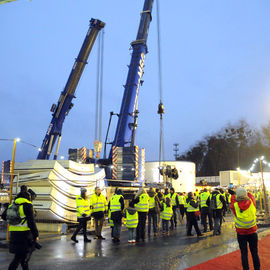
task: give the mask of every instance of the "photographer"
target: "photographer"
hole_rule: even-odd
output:
[[[39,248],[41,247],[37,242],[39,233],[38,232],[34,218],[34,214],[33,207],[30,194],[25,190],[25,186],[22,186],[21,191],[17,196],[14,201],[15,204],[19,205],[19,211],[21,222],[15,225],[10,224],[9,228],[10,236],[9,249],[10,253],[15,254],[14,258],[10,264],[8,269],[11,270],[17,269],[20,263],[23,270],[28,270],[28,262],[30,258],[31,254],[35,248]],[[4,216],[6,217],[8,221],[8,215],[6,211]],[[9,208],[12,206],[10,204]]]

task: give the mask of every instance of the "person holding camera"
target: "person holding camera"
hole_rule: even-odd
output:
[[[5,217],[2,219],[6,218],[10,225],[9,228],[10,236],[9,247],[9,251],[15,255],[12,261],[9,266],[8,270],[16,270],[20,263],[23,270],[28,270],[28,264],[31,255],[34,249],[42,247],[37,243],[39,234],[34,218],[34,212],[32,203],[30,195],[27,191],[26,186],[22,186],[21,191],[16,197],[13,204],[9,206],[10,209],[14,203],[15,205],[19,206],[19,222],[11,222],[11,217],[7,209],[5,213]]]

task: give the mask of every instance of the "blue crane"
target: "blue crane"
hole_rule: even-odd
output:
[[[134,146],[135,142],[135,133],[137,125],[138,111],[138,96],[140,85],[143,83],[142,78],[144,71],[144,64],[145,56],[148,52],[147,47],[147,41],[149,28],[152,18],[151,14],[154,0],[145,0],[143,10],[141,13],[141,17],[138,31],[136,39],[131,44],[133,50],[129,67],[126,83],[124,87],[125,88],[118,120],[117,126],[114,139],[111,146],[124,147],[130,147]],[[113,158],[112,157],[112,148],[109,155],[109,159]]]
[[[88,58],[93,46],[99,32],[105,25],[105,23],[99,20],[95,19],[90,19],[90,26],[81,48],[73,66],[67,82],[64,89],[61,93],[60,97],[57,104],[53,104],[51,110],[52,114],[52,118],[41,147],[41,150],[38,155],[37,159],[49,159],[53,148],[56,141],[58,139],[57,145],[54,157],[54,159],[57,159],[61,138],[63,124],[66,117],[73,106],[72,101],[74,97],[76,89],[86,64]]]

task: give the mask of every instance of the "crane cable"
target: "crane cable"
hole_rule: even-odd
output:
[[[95,134],[94,136],[95,142],[97,141],[101,142],[102,138],[102,120],[103,100],[103,72],[104,52],[104,30],[101,30],[103,31],[99,33],[98,40],[98,47],[97,52],[98,50],[97,59],[97,70],[96,85],[96,89],[95,120]],[[99,155],[96,156],[99,157]]]
[[[99,141],[103,140],[102,139],[102,114],[103,106],[102,108],[103,102],[103,71],[104,53],[104,30],[103,28],[101,35],[101,47],[100,64],[100,86],[99,109]]]
[[[159,96],[160,102],[158,106],[158,113],[160,116],[160,134],[159,141],[159,168],[161,167],[161,163],[162,159],[163,161],[165,160],[164,141],[163,118],[163,114],[165,113],[163,102],[163,90],[162,83],[163,85],[162,76],[162,69],[161,52],[161,48],[160,21],[160,17],[159,0],[156,0],[157,21],[157,37],[158,57],[158,73],[159,83],[158,81],[159,87]]]
[[[99,33],[98,40],[98,44],[97,65],[97,69],[96,86],[96,92],[95,117],[95,134],[94,139],[97,140],[98,138],[98,134],[99,116],[99,107],[100,89],[100,67],[101,49],[101,36]]]

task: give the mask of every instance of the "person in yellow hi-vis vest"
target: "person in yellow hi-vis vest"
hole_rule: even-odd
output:
[[[145,239],[145,234],[146,220],[149,209],[149,197],[148,195],[143,188],[140,188],[136,195],[134,200],[135,206],[136,210],[137,208],[139,220],[136,232],[136,241],[139,242],[140,240],[144,241]]]
[[[175,191],[173,187],[171,189],[170,187],[170,192],[168,197],[170,198],[173,211],[173,214],[170,222],[171,222],[170,230],[171,229],[172,231],[175,227],[176,229],[177,223],[177,212],[176,210],[179,206],[178,194]]]
[[[104,240],[106,239],[101,235],[104,219],[104,214],[107,209],[107,201],[105,197],[101,192],[101,189],[98,187],[95,188],[95,193],[91,196],[90,201],[90,209],[92,209],[92,216],[94,217],[95,223],[95,231],[96,235],[95,239],[99,239]]]
[[[169,222],[171,219],[173,215],[173,210],[171,202],[171,200],[168,196],[165,200],[166,201],[161,204],[161,212],[160,216],[162,220],[162,229],[163,235],[169,234]]]
[[[209,230],[212,231],[213,229],[213,221],[212,212],[209,208],[210,201],[209,200],[210,194],[207,190],[206,187],[200,195],[200,202],[201,214],[201,218],[204,229],[203,233],[204,232],[205,234],[207,231],[207,219],[208,217]]]
[[[192,231],[192,226],[194,226],[196,232],[198,237],[203,235],[200,230],[198,226],[197,219],[195,212],[199,211],[199,204],[195,198],[192,192],[188,192],[188,197],[186,201],[187,207],[187,236],[193,236]]]
[[[71,240],[75,242],[76,243],[78,243],[78,240],[76,238],[77,235],[82,228],[83,230],[84,242],[91,242],[91,240],[87,238],[87,221],[91,219],[91,214],[89,201],[87,197],[87,191],[85,188],[81,188],[80,192],[82,193],[76,197],[76,203],[77,215],[77,219],[79,223],[71,238]]]
[[[136,243],[136,229],[138,225],[138,212],[136,208],[134,206],[134,201],[132,201],[129,203],[129,207],[126,210],[124,215],[126,219],[126,226],[128,229],[129,236],[128,243]]]
[[[235,226],[237,234],[237,238],[241,252],[241,257],[243,270],[249,269],[248,256],[248,244],[252,256],[254,268],[256,270],[260,270],[260,261],[258,253],[258,240],[256,218],[256,204],[254,196],[250,193],[247,193],[245,189],[240,187],[236,189],[236,196],[232,196],[232,201],[230,206],[235,216]]]
[[[215,188],[209,197],[208,199],[209,201],[209,207],[213,214],[214,224],[214,230],[213,235],[220,235],[221,233],[222,215],[223,208],[226,207],[226,203],[224,198],[225,197],[220,194],[219,189]]]
[[[108,208],[111,213],[111,218],[113,222],[114,225],[113,230],[113,243],[120,242],[120,237],[122,221],[122,213],[124,209],[124,198],[122,194],[122,190],[116,188],[115,195],[112,196],[109,203]]]
[[[34,219],[34,215],[33,206],[30,198],[30,194],[27,192],[27,188],[24,184],[21,188],[21,191],[16,197],[13,204],[9,205],[8,209],[2,214],[2,218],[8,222],[9,224],[10,239],[9,240],[9,251],[15,255],[8,269],[17,269],[20,263],[23,269],[28,269],[28,262],[30,259],[31,254],[37,243],[39,233]],[[19,207],[19,213],[15,211],[14,207]],[[16,215],[13,214],[16,213]]]
[[[108,213],[108,222],[111,228],[111,235],[112,241],[114,239],[113,234],[113,230],[114,224],[112,219],[111,218],[111,212],[109,208]]]
[[[180,215],[180,222],[182,223],[184,218],[185,212],[185,197],[183,193],[181,191],[178,196],[179,205]]]
[[[149,204],[148,221],[148,237],[150,237],[151,231],[151,223],[153,224],[153,228],[154,236],[157,236],[157,216],[159,209],[159,200],[157,194],[152,187],[150,190],[148,191],[149,199]]]

